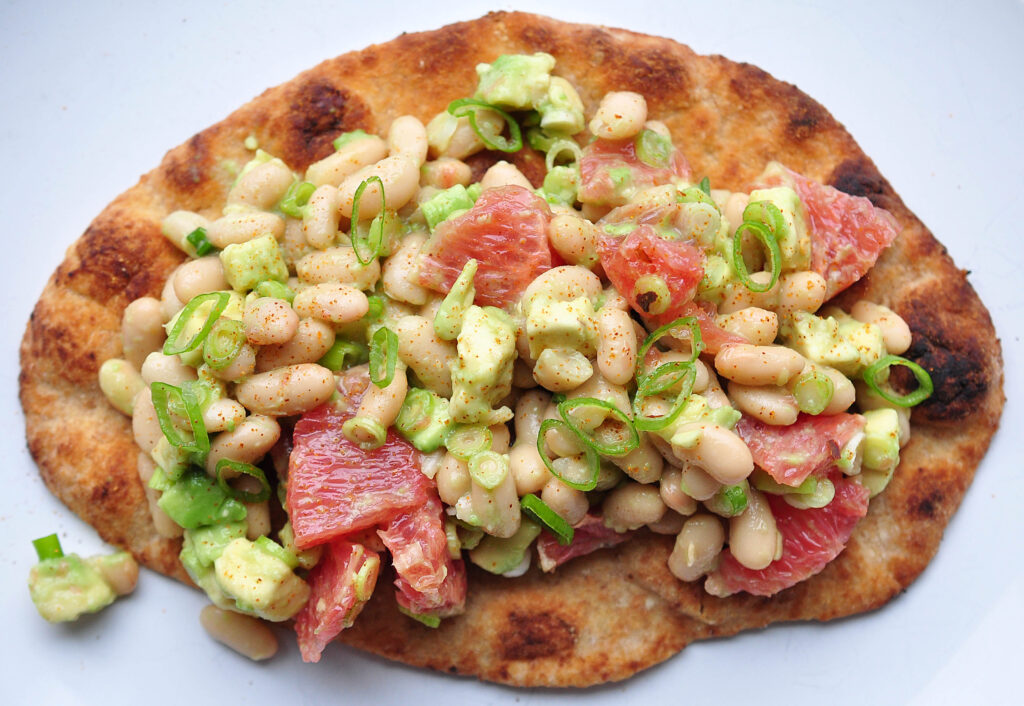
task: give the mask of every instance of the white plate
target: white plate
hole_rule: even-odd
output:
[[[1023,618],[1022,465],[1013,437],[1021,428],[1021,217],[1019,204],[1024,158],[1019,126],[1024,114],[1024,14],[1020,3],[944,3],[939,7],[867,1],[821,8],[806,2],[649,4],[641,2],[520,3],[517,8],[673,37],[699,50],[749,61],[806,90],[843,122],[909,205],[947,247],[989,306],[1005,347],[1008,404],[1002,427],[932,565],[904,595],[873,614],[824,625],[789,625],[691,646],[680,655],[622,684],[581,692],[519,691],[402,667],[333,644],[320,665],[303,665],[290,635],[282,633],[283,652],[269,664],[253,665],[208,640],[197,624],[201,595],[147,572],[134,596],[75,626],[49,626],[35,615],[25,589],[34,538],[58,530],[68,551],[93,552],[103,549],[95,534],[46,493],[23,443],[23,421],[16,399],[17,345],[34,301],[73,240],[108,202],[156,164],[165,152],[264,90],[340,52],[511,6],[427,3],[415,7],[380,1],[357,6],[308,0],[302,3],[234,5],[207,2],[7,4],[0,10],[0,198],[6,258],[2,404],[7,482],[0,496],[0,603],[6,610],[0,703],[129,703],[142,693],[148,703],[233,702],[242,699],[312,702],[543,702],[564,698],[611,704],[648,698],[799,703],[1012,703]]]

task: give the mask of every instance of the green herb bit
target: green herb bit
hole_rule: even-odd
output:
[[[371,382],[379,388],[383,389],[389,386],[394,378],[397,362],[398,347],[399,343],[397,335],[388,327],[383,326],[374,333],[371,339],[369,353],[369,374]]]
[[[572,542],[574,535],[573,527],[538,497],[533,494],[527,494],[522,497],[520,502],[522,512],[533,519],[551,532],[556,538],[559,544],[565,546]]]
[[[358,261],[362,265],[367,265],[380,255],[384,237],[384,226],[383,219],[386,212],[386,201],[383,180],[378,176],[371,176],[359,184],[354,194],[351,223],[350,240]],[[380,190],[381,204],[380,211],[371,222],[370,226],[364,231],[360,224],[360,202],[363,194],[368,185],[375,182]]]
[[[246,503],[259,503],[269,499],[271,490],[270,485],[263,470],[253,465],[225,458],[218,461],[216,468],[216,477],[219,488],[228,496]],[[233,488],[229,485],[225,476],[225,471],[233,472],[234,476],[245,474],[254,478],[261,483],[261,489],[257,494]]]
[[[300,219],[304,218],[302,208],[306,206],[316,187],[312,182],[294,182],[288,189],[278,204],[278,209],[284,214],[293,218]]]
[[[192,387],[179,388],[162,382],[152,382],[151,387],[152,400],[159,425],[168,443],[186,452],[204,456],[209,452],[210,446],[209,438],[195,393]],[[189,441],[184,440],[173,423],[169,406],[172,397],[176,399],[176,403],[181,405],[191,429],[193,439]]]
[[[198,295],[192,299],[176,317],[162,349],[165,355],[175,355],[193,351],[203,343],[217,320],[221,315],[229,303],[230,297],[229,292],[211,292]],[[214,303],[199,331],[185,343],[178,343],[179,338],[193,316],[202,305],[210,301]]]
[[[337,340],[317,363],[335,372],[339,372],[350,367],[367,362],[368,358],[368,347],[362,344],[343,340]]]
[[[548,431],[554,429],[572,429],[562,419],[545,419],[541,424],[538,432],[537,443],[538,452],[542,461],[550,472],[568,486],[583,491],[590,491],[596,487],[600,469],[600,458],[597,452],[589,445],[584,445],[584,449],[587,473],[586,477],[576,478],[570,476],[554,465],[547,453],[545,438]]]
[[[192,245],[195,250],[198,257],[205,256],[215,249],[208,237],[206,229],[202,227],[198,227],[186,236],[187,242]]]
[[[900,407],[913,407],[927,399],[933,394],[934,388],[932,380],[928,372],[918,364],[903,357],[892,355],[887,355],[865,369],[862,374],[863,380],[871,389],[890,403]],[[889,369],[894,366],[905,366],[912,372],[918,383],[918,388],[912,392],[905,395],[898,395],[880,384],[879,379],[884,375],[883,379],[888,379]]]
[[[470,126],[488,149],[511,153],[519,151],[523,146],[523,141],[520,129],[514,118],[502,110],[486,102],[470,98],[466,98],[452,101],[447,108],[447,112],[457,118],[467,117]],[[508,126],[510,137],[506,138],[500,134],[494,134],[481,130],[476,119],[476,112],[483,109],[490,110],[500,115]]]
[[[577,438],[600,455],[616,457],[624,456],[638,447],[640,441],[638,432],[633,422],[628,415],[613,404],[604,400],[591,397],[581,397],[566,400],[560,403],[557,407],[559,413],[565,423]],[[612,414],[625,428],[628,433],[627,440],[614,444],[605,444],[598,441],[592,433],[586,433],[571,416],[571,412],[582,407],[595,407],[603,409]]]
[[[49,559],[62,558],[64,555],[57,533],[36,539],[32,542],[40,562]]]

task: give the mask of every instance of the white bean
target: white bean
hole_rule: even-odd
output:
[[[436,160],[425,163],[421,169],[421,183],[438,189],[446,189],[458,184],[468,186],[472,179],[472,171],[469,165],[459,160],[448,157],[442,157]]]
[[[98,376],[99,386],[110,404],[127,416],[132,416],[134,399],[141,390],[145,388],[146,384],[139,373],[129,361],[115,358],[107,360],[101,365]]]
[[[211,292],[226,290],[228,286],[220,258],[216,254],[184,262],[174,273],[174,287],[177,298],[183,302],[187,302],[198,295]]]
[[[302,318],[313,318],[337,324],[349,323],[358,320],[366,314],[369,308],[369,303],[365,294],[351,285],[331,283],[325,283],[310,286],[296,294],[293,304],[294,311]]]
[[[390,156],[400,155],[408,157],[419,166],[425,162],[428,149],[426,129],[419,119],[409,114],[395,119],[389,129],[387,140]]]
[[[151,297],[143,297],[133,301],[125,308],[122,318],[122,340],[124,357],[137,369],[141,368],[147,356],[162,347],[165,337],[163,311],[161,301]]]
[[[246,336],[249,342],[254,345],[279,345],[288,342],[296,333],[299,321],[298,315],[286,301],[270,297],[259,297],[248,304],[244,310],[243,323]]]
[[[585,493],[567,485],[556,477],[552,477],[542,486],[540,499],[570,525],[575,525],[582,521],[589,509],[589,503]]]
[[[383,186],[385,201],[389,210],[398,210],[411,200],[418,190],[419,174],[419,165],[407,156],[400,155],[384,158],[375,164],[363,168],[346,178],[338,188],[340,199],[340,211],[343,216],[352,218],[355,193],[361,182],[371,177],[379,177]],[[365,188],[360,198],[358,218],[365,219],[376,215],[381,210],[381,187],[377,182],[370,182]]]
[[[611,491],[605,499],[602,506],[605,524],[619,531],[632,530],[660,520],[664,515],[667,508],[659,493],[658,487],[652,484],[643,484],[627,481]]]
[[[284,233],[285,225],[283,218],[273,213],[258,211],[228,214],[210,223],[207,229],[207,236],[213,246],[221,250],[231,244],[245,243],[266,233],[271,233],[277,240],[281,239]]]
[[[143,387],[136,396],[133,403],[132,423],[133,437],[136,443],[145,454],[151,453],[158,443],[164,436],[158,421],[152,399],[150,387]]]
[[[521,496],[531,493],[535,494],[541,491],[553,476],[544,464],[537,449],[534,436],[534,441],[517,442],[510,451],[510,471],[516,486],[517,494]]]
[[[765,568],[774,560],[779,539],[775,521],[769,505],[763,495],[757,489],[751,488],[748,491],[748,503],[746,509],[739,515],[730,518],[729,543],[731,553],[741,565],[752,570],[760,570]]]
[[[693,423],[681,426],[673,438],[673,449],[677,456],[701,467],[720,483],[731,485],[738,483],[749,475],[753,469],[753,460],[749,449],[740,437],[728,429],[715,424],[705,423]],[[684,446],[677,445],[676,441],[684,431],[693,434],[692,445]]]
[[[281,434],[281,427],[274,418],[260,415],[253,415],[236,425],[233,430],[220,433],[212,440],[205,467],[208,474],[216,478],[216,464],[224,458],[243,463],[256,464],[277,443]],[[226,478],[231,474],[225,474]]]
[[[859,321],[876,325],[881,331],[886,350],[889,354],[900,355],[908,350],[912,341],[912,335],[908,325],[900,316],[887,307],[864,300],[858,300],[851,309],[851,315]]]
[[[660,480],[659,491],[667,507],[682,515],[691,515],[697,510],[697,503],[695,499],[685,493],[682,488],[682,470],[674,467],[669,467],[664,470]]]
[[[396,322],[394,330],[399,340],[399,357],[417,376],[426,388],[444,397],[451,397],[452,389],[450,363],[457,358],[456,344],[439,338],[434,330],[432,321],[420,316],[404,316]]]
[[[645,97],[635,92],[622,91],[608,93],[603,97],[594,117],[589,124],[590,132],[597,137],[605,139],[623,139],[631,137],[639,133],[647,119],[647,107]]]
[[[160,351],[155,351],[147,356],[140,371],[145,384],[150,385],[154,382],[161,382],[176,386],[180,386],[183,382],[197,379],[196,370],[182,363],[178,355],[167,356]]]
[[[783,346],[759,346],[748,344],[730,344],[723,347],[715,357],[715,367],[720,375],[737,383],[753,386],[774,384],[783,385],[793,376],[802,371],[805,366],[806,361],[799,353]]]
[[[651,443],[646,433],[640,432],[640,442],[637,448],[622,457],[610,457],[611,461],[631,478],[639,483],[652,483],[660,479],[664,466],[664,461],[661,455]]]
[[[576,266],[559,266],[546,271],[534,279],[523,293],[522,300],[523,309],[527,310],[534,296],[540,293],[544,293],[560,301],[569,301],[582,297],[594,298],[600,295],[603,290],[600,278],[594,273],[584,267]]]
[[[296,272],[301,282],[308,284],[316,284],[332,282],[350,284],[361,290],[371,290],[381,275],[381,267],[377,258],[364,265],[359,260],[355,250],[351,247],[329,247],[325,250],[311,252],[300,259],[296,264]]]
[[[671,509],[668,509],[660,520],[647,525],[648,529],[655,534],[670,535],[678,535],[685,523],[686,517]]]
[[[246,410],[240,403],[232,399],[224,398],[212,402],[203,411],[203,419],[207,432],[218,432],[233,428],[245,418]]]
[[[543,387],[554,392],[563,392],[576,389],[592,376],[594,371],[588,358],[575,350],[563,348],[547,348],[542,351],[533,370],[533,376],[537,383]]]
[[[217,370],[212,370],[212,373],[219,379],[230,382],[236,382],[250,375],[254,372],[256,363],[256,349],[248,343],[243,343],[239,352],[231,363],[224,368]]]
[[[713,569],[725,541],[725,534],[720,520],[712,515],[702,513],[693,516],[687,520],[678,536],[668,562],[671,573],[683,581],[693,581]]]
[[[741,412],[758,419],[769,425],[786,426],[793,424],[797,419],[799,411],[795,398],[786,388],[774,386],[747,386],[732,382],[728,382],[728,393],[730,398]]]
[[[335,331],[330,325],[312,318],[299,320],[294,336],[284,344],[261,347],[257,355],[256,364],[256,372],[265,372],[276,368],[303,363],[312,363],[321,359],[334,344],[336,337]]]
[[[795,311],[815,312],[819,309],[825,300],[827,292],[827,283],[821,275],[812,271],[802,271],[787,274],[780,277],[777,310],[782,315],[792,315]]]
[[[173,275],[166,281],[161,294],[161,302],[162,316],[165,321],[169,321],[176,313],[184,307],[184,303],[179,300],[175,292],[174,285],[174,279]]]
[[[467,463],[457,458],[450,453],[446,453],[436,476],[439,496],[444,503],[450,506],[454,506],[460,498],[470,492],[471,486],[471,478],[468,471]]]
[[[426,240],[426,234],[420,233],[414,233],[406,236],[402,241],[397,251],[385,261],[381,278],[383,287],[386,294],[393,299],[419,306],[425,304],[430,296],[429,290],[415,283],[414,279],[418,269],[418,256],[420,249]]]
[[[156,466],[147,451],[139,454],[137,458],[137,470],[144,490],[154,526],[158,535],[172,539],[181,537],[183,533],[183,528],[171,519],[157,503],[161,493],[150,487],[149,482],[155,472]]]
[[[371,418],[386,429],[393,424],[401,409],[408,390],[408,383],[404,364],[399,363],[396,367],[391,383],[384,388],[380,388],[374,384],[369,385],[362,399],[356,416]],[[371,438],[363,441],[370,442]]]
[[[305,412],[330,399],[335,389],[335,382],[332,371],[316,364],[299,364],[255,375],[237,385],[235,391],[237,399],[249,410],[255,413],[276,416],[289,416]]]
[[[532,190],[533,187],[529,180],[524,176],[516,166],[506,161],[502,160],[491,166],[485,173],[480,182],[481,188],[485,190],[510,185],[520,186],[524,188]]]
[[[707,500],[714,496],[723,485],[697,465],[685,461],[680,468],[681,472],[681,485],[684,491],[688,495],[697,501]]]
[[[321,160],[310,165],[307,169],[305,179],[318,186],[329,185],[336,187],[347,177],[360,169],[375,163],[387,156],[388,147],[384,140],[374,134],[362,138],[353,140],[335,152]]]
[[[327,183],[318,187],[309,198],[303,220],[303,234],[306,243],[314,248],[323,249],[330,247],[336,242],[339,228],[341,197],[337,188]]]
[[[775,312],[755,307],[748,307],[732,313],[716,317],[716,324],[725,330],[742,336],[754,345],[770,345],[778,335],[779,317]]]
[[[594,266],[598,260],[597,248],[601,236],[598,228],[591,222],[575,215],[563,214],[557,214],[551,221],[548,227],[548,237],[551,245],[566,262],[573,265],[578,265],[589,268]]]
[[[294,175],[281,161],[273,160],[254,166],[240,176],[227,195],[226,202],[228,206],[240,205],[263,211],[272,209],[281,199],[294,181]]]
[[[272,630],[257,618],[228,610],[224,610],[214,605],[206,605],[200,613],[200,623],[211,637],[251,660],[258,661],[268,659],[276,654],[278,647],[277,639]]]
[[[609,382],[619,385],[626,385],[632,378],[635,371],[638,343],[632,320],[628,313],[619,309],[603,307],[598,313],[597,322],[599,336],[596,361],[600,372]]]
[[[208,229],[210,224],[209,220],[194,212],[178,210],[171,213],[163,219],[161,226],[162,233],[168,240],[182,251],[191,256],[196,256],[195,248],[187,240],[187,236],[200,227]]]

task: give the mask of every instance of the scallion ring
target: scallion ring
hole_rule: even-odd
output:
[[[555,467],[547,453],[545,438],[548,431],[554,429],[572,429],[562,419],[545,419],[540,426],[537,439],[537,447],[539,455],[546,468],[556,477],[568,486],[581,491],[590,491],[596,487],[600,469],[600,459],[597,452],[589,445],[584,444],[584,450],[589,472],[588,477],[583,479],[576,479],[566,476]]]
[[[229,366],[239,354],[247,340],[242,322],[235,320],[222,318],[217,320],[203,344],[203,359],[209,367],[215,370],[221,370]]]
[[[770,290],[777,282],[781,272],[782,262],[781,252],[776,239],[769,227],[760,222],[744,221],[736,230],[733,237],[733,265],[739,279],[751,292],[764,292]],[[752,279],[743,258],[743,235],[747,232],[751,232],[759,240],[766,251],[771,269],[771,279],[762,286]]]
[[[933,382],[928,372],[918,364],[899,356],[887,355],[864,370],[862,374],[863,379],[868,386],[888,402],[901,407],[912,407],[919,404],[931,396],[934,390]],[[900,396],[881,386],[877,379],[883,371],[887,374],[890,367],[895,365],[907,367],[912,372],[918,383],[918,388],[909,394]]]
[[[360,183],[354,192],[350,234],[350,240],[358,261],[362,265],[368,265],[380,254],[383,238],[383,227],[373,229],[373,220],[365,231],[360,227],[360,203],[363,192],[370,183],[376,182],[380,191],[381,207],[376,219],[386,212],[386,200],[383,182],[379,176],[371,176]]]
[[[641,381],[633,401],[634,425],[640,431],[659,431],[670,425],[678,418],[692,391],[696,378],[696,369],[693,362],[677,361],[661,365]],[[676,397],[668,414],[657,417],[649,417],[643,414],[643,403],[644,399],[664,392],[681,381],[682,387]],[[662,382],[664,376],[673,376]]]
[[[179,388],[163,382],[152,382],[151,387],[152,401],[156,414],[158,423],[165,437],[170,444],[185,451],[204,455],[209,452],[210,446],[209,438],[195,394],[190,387]],[[191,442],[184,440],[174,424],[168,407],[172,395],[177,395],[190,426],[193,438]]]
[[[598,453],[605,456],[617,457],[624,456],[638,447],[640,442],[639,435],[635,426],[629,416],[613,404],[607,401],[591,397],[581,397],[566,400],[558,404],[557,408],[562,419],[578,439]],[[627,440],[616,444],[605,444],[595,439],[592,433],[585,432],[571,415],[574,410],[587,407],[595,407],[605,410],[618,419],[629,432]]]
[[[704,348],[699,322],[694,316],[684,316],[660,327],[647,336],[639,348],[637,359],[636,377],[639,383],[644,377],[643,369],[646,356],[651,347],[662,337],[674,329],[685,326],[689,328],[691,335],[691,343],[692,353],[690,363],[697,359]]]
[[[469,98],[452,101],[447,108],[447,112],[457,118],[467,116],[470,126],[488,149],[511,153],[519,151],[523,146],[523,142],[520,128],[513,117],[495,106],[480,100]],[[476,115],[477,111],[483,109],[490,110],[501,116],[508,126],[510,137],[506,138],[499,134],[487,133],[480,128],[477,122]]]
[[[218,460],[216,467],[216,478],[219,488],[230,497],[245,503],[261,503],[270,497],[271,488],[263,470],[256,466],[226,458]],[[231,487],[224,476],[225,470],[234,471],[236,475],[248,475],[259,481],[262,489],[257,493],[252,493]]]
[[[206,229],[200,226],[195,229],[186,235],[186,241],[193,246],[198,257],[202,257],[213,251],[214,247],[208,237]]]
[[[706,194],[710,196],[711,191],[710,186],[710,182],[709,177],[705,176],[701,180],[697,186]]]
[[[371,451],[384,445],[386,441],[387,429],[376,420],[370,417],[357,415],[347,420],[342,426],[342,433],[348,440],[357,445],[364,451]]]
[[[284,214],[293,218],[299,219],[303,218],[302,207],[306,205],[317,187],[312,182],[300,182],[296,181],[290,186],[278,204],[278,209]]]
[[[522,512],[536,521],[551,532],[556,538],[559,544],[564,546],[572,543],[574,532],[572,526],[553,510],[537,496],[533,494],[526,494],[521,499],[520,503]]]
[[[493,438],[489,428],[480,424],[460,424],[451,430],[446,437],[445,444],[448,451],[459,460],[467,461],[475,455],[490,450]]]
[[[505,480],[509,472],[509,456],[505,454],[500,454],[490,450],[477,453],[468,459],[468,469],[471,479],[487,490],[494,490]]]
[[[199,347],[205,340],[215,323],[227,306],[230,300],[230,294],[225,291],[200,294],[190,300],[177,316],[162,349],[165,355],[175,355],[192,351]],[[187,343],[179,344],[177,340],[199,307],[209,301],[215,302],[204,323],[201,328]]]
[[[39,560],[41,561],[54,558],[62,558],[64,554],[57,534],[55,533],[50,535],[39,538],[32,541]]]
[[[800,411],[808,414],[817,415],[822,413],[828,406],[834,394],[834,384],[831,378],[820,370],[812,368],[810,370],[800,373],[790,384],[790,391],[794,398]]]
[[[776,238],[779,239],[786,229],[786,222],[780,210],[776,205],[769,201],[762,200],[749,203],[744,210],[742,216],[743,221],[759,222],[768,227]]]
[[[561,139],[556,141],[552,144],[547,152],[545,159],[546,168],[550,172],[554,167],[557,159],[562,153],[567,151],[572,154],[572,159],[568,165],[578,165],[582,159],[582,151],[579,146],[575,141],[567,139]]]
[[[714,201],[709,194],[699,187],[690,186],[682,190],[677,197],[677,201],[681,203],[702,203],[710,205],[720,212],[718,205]]]
[[[396,334],[389,327],[383,326],[375,332],[371,340],[369,352],[369,374],[371,382],[379,388],[385,388],[391,384],[395,374],[399,342]]]

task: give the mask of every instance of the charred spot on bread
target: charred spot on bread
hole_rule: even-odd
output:
[[[344,88],[336,86],[326,79],[318,77],[309,79],[296,86],[287,110],[276,118],[270,129],[283,135],[281,158],[294,168],[304,169],[312,163],[329,155],[333,150],[332,141],[340,134],[357,129],[374,132],[370,111],[362,99]]]
[[[814,100],[801,93],[796,93],[785,129],[786,136],[795,142],[802,142],[816,134],[822,124],[829,121],[829,117],[822,107]]]
[[[875,207],[893,209],[893,192],[889,184],[870,160],[864,157],[844,159],[833,171],[827,182],[840,191],[853,196],[868,198]]]
[[[497,634],[497,645],[504,659],[513,660],[529,660],[552,656],[572,650],[576,640],[575,630],[572,625],[553,612],[526,612],[512,611],[507,614],[505,629]]]

